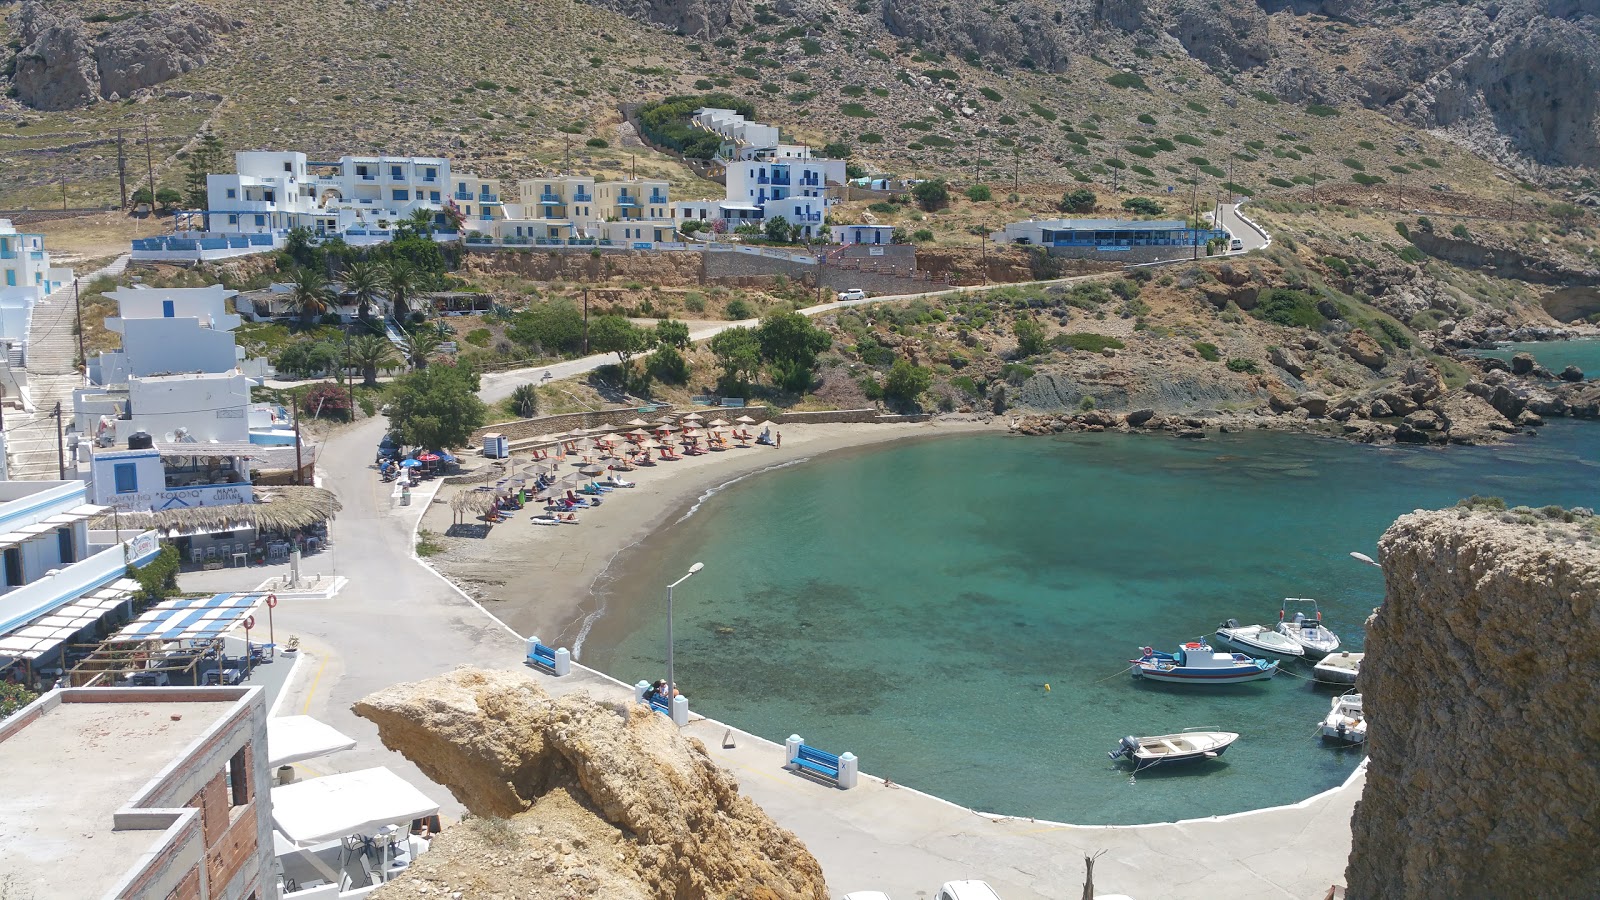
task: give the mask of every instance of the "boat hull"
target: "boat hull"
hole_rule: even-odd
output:
[[[1277,663],[1267,668],[1236,672],[1226,671],[1194,671],[1164,670],[1134,668],[1134,676],[1165,683],[1186,684],[1230,684],[1272,679],[1277,671]]]
[[[1109,754],[1113,759],[1129,762],[1138,770],[1159,766],[1198,762],[1218,758],[1238,739],[1239,734],[1223,732],[1189,732],[1180,734],[1138,738],[1130,736],[1123,739],[1116,750]],[[1179,746],[1188,746],[1193,749],[1180,750],[1175,746],[1160,747],[1163,741],[1180,742]],[[1145,746],[1153,743],[1154,748]]]
[[[1316,663],[1313,670],[1317,679],[1323,682],[1352,685],[1357,682],[1362,654],[1346,652],[1342,654],[1331,654]]]
[[[1216,640],[1246,652],[1282,660],[1291,660],[1302,659],[1305,655],[1304,649],[1297,644],[1292,647],[1275,646],[1259,642],[1232,629],[1222,628],[1215,632]],[[1273,634],[1277,632],[1266,632]]]

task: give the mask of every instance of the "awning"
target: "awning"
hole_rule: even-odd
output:
[[[34,621],[16,628],[0,637],[0,658],[35,660],[51,654],[63,643],[71,639],[82,630],[98,622],[108,613],[125,603],[133,591],[138,589],[138,583],[130,579],[121,579],[69,603]]]
[[[370,834],[389,824],[408,826],[412,820],[438,813],[439,806],[386,767],[380,767],[353,772],[331,775],[271,789],[272,815],[275,828],[290,840],[302,847],[353,834]]]
[[[165,601],[152,607],[107,641],[114,642],[203,640],[218,638],[237,627],[241,621],[252,613],[264,598],[265,594],[221,594],[204,598],[184,598]]]
[[[273,769],[295,762],[316,758],[355,747],[356,741],[313,717],[301,715],[267,719],[268,768]]]

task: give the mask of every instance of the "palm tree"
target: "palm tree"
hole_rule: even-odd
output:
[[[358,317],[364,321],[370,319],[372,308],[379,293],[384,287],[385,275],[376,263],[368,261],[361,261],[352,264],[345,274],[343,280],[347,291],[354,295],[358,305]]]
[[[400,224],[402,228],[408,229],[420,235],[431,235],[434,225],[433,213],[427,209],[419,208],[412,211]]]
[[[379,335],[365,334],[351,339],[344,350],[344,360],[347,365],[355,366],[361,370],[364,385],[368,387],[376,386],[378,369],[391,367],[396,361],[393,344],[385,337]]]
[[[416,369],[424,369],[428,362],[428,357],[438,350],[442,342],[437,332],[431,329],[418,329],[413,331],[405,332],[400,346],[410,364]]]
[[[333,294],[326,279],[317,271],[307,268],[298,268],[293,273],[288,300],[289,305],[299,317],[303,326],[309,327],[313,318],[327,311],[333,299]]]
[[[404,259],[396,258],[388,261],[384,266],[383,285],[387,290],[394,307],[394,316],[397,322],[404,324],[409,317],[409,298],[417,288],[419,281],[416,270]]]

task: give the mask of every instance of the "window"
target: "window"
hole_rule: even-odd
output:
[[[440,191],[431,191],[429,197],[430,202],[435,203],[439,203],[441,199]]]
[[[6,549],[3,557],[5,581],[7,586],[17,587],[24,584],[21,549],[13,546]]]
[[[393,196],[393,200],[399,202],[409,200],[409,191],[398,189],[392,191]]]
[[[287,161],[283,163],[283,171],[287,173],[292,173],[293,169],[291,163]]]
[[[237,190],[233,188],[229,188],[225,190],[227,199],[237,199]]]
[[[230,214],[228,217],[228,224],[233,225],[238,225],[238,215],[234,214]]]
[[[175,303],[171,300],[162,300],[162,318],[171,318],[175,317]]]
[[[254,219],[255,227],[265,227],[265,215],[255,215]]]
[[[66,527],[57,530],[60,563],[65,566],[76,561],[74,536],[72,527]]]
[[[6,284],[9,286],[16,286],[16,271],[12,269],[6,269]]]
[[[231,757],[227,765],[227,772],[230,785],[231,805],[235,807],[246,805],[251,801],[251,787],[249,765],[249,748],[242,748]]]
[[[434,180],[437,176],[437,169],[433,167],[430,167],[425,170],[425,177],[429,180]]]
[[[263,200],[270,203],[275,201],[275,192],[271,190],[265,190],[263,193]]]
[[[138,492],[137,477],[137,468],[135,463],[119,463],[114,466],[114,477],[115,489],[118,494],[133,493]]]
[[[402,179],[402,167],[398,165],[391,166],[391,179],[398,180]]]

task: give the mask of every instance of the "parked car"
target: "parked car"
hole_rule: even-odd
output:
[[[963,880],[945,883],[938,891],[935,900],[1000,900],[999,896],[986,882],[978,880]]]
[[[377,459],[381,461],[387,459],[397,459],[403,456],[403,449],[391,434],[386,434],[377,447]]]
[[[865,291],[861,289],[847,289],[838,293],[838,300],[842,301],[866,299],[867,295]]]
[[[1233,238],[1230,242],[1230,250],[1238,251],[1243,249],[1243,243],[1241,239]]]

